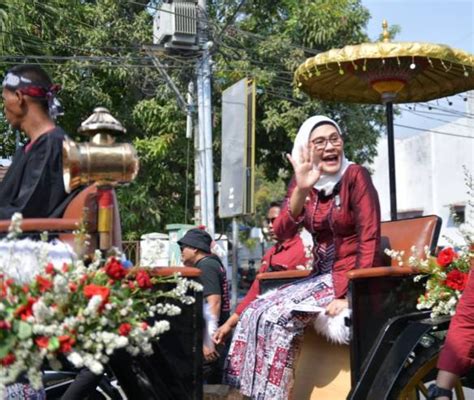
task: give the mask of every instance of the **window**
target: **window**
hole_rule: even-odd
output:
[[[452,210],[453,218],[457,223],[464,223],[465,221],[465,206],[463,205],[453,205],[451,209]]]
[[[465,222],[466,217],[465,216],[465,205],[463,204],[453,204],[449,206],[450,211],[449,216],[447,223],[447,227],[455,227]]]

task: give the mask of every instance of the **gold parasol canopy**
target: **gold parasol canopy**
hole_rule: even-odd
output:
[[[427,101],[474,89],[474,56],[461,50],[453,49],[446,45],[411,42],[390,42],[388,38],[387,24],[384,20],[384,41],[380,42],[346,46],[340,49],[333,49],[310,58],[297,69],[294,78],[297,86],[312,97],[324,100],[358,103],[379,103],[389,101],[396,103]],[[384,93],[388,95],[387,99],[383,98]]]
[[[412,42],[389,42],[388,23],[384,20],[382,26],[384,30],[382,42],[346,46],[341,49],[333,49],[310,58],[297,69],[294,78],[296,85],[312,97],[324,100],[357,103],[385,104],[386,108],[387,126],[391,220],[397,220],[396,177],[395,168],[393,120],[393,103],[399,103],[427,101],[474,89],[474,56],[461,50],[457,50],[444,45]]]

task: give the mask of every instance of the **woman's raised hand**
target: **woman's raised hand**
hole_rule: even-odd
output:
[[[300,149],[300,155],[299,160],[295,160],[290,154],[287,154],[287,157],[293,167],[297,185],[299,189],[304,190],[308,190],[312,188],[316,183],[319,179],[321,174],[320,168],[314,164],[314,153],[312,145],[310,145]]]

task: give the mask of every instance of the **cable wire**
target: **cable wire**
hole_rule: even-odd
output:
[[[474,139],[474,136],[469,136],[443,132],[431,129],[419,128],[406,125],[398,124],[395,123],[394,126],[396,126],[414,130],[425,132],[430,132],[443,135],[457,137],[465,138],[470,139]]]

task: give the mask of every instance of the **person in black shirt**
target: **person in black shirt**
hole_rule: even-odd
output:
[[[230,308],[229,294],[225,269],[220,260],[217,256],[212,254],[210,249],[212,241],[211,236],[203,230],[195,228],[190,230],[178,241],[181,251],[181,257],[184,265],[199,268],[201,272],[200,281],[203,286],[203,296],[210,315],[208,321],[208,334],[209,340],[204,342],[203,348],[204,364],[204,379],[209,383],[220,383],[221,381],[223,362],[225,358],[225,354],[226,345],[220,346],[215,346],[210,339],[219,326],[223,324],[229,316]]]
[[[25,133],[29,140],[25,145],[17,149],[10,166],[0,185],[0,219],[10,219],[14,213],[19,212],[26,218],[48,218],[61,217],[67,205],[81,188],[67,194],[63,180],[63,169],[62,148],[66,132],[55,124],[55,118],[61,112],[60,105],[55,96],[59,89],[59,85],[54,85],[46,72],[39,65],[25,65],[15,66],[7,72],[2,84],[2,94],[4,113],[6,119],[12,127]],[[79,400],[84,398],[94,390],[101,378],[85,368],[79,372],[78,378],[69,387],[63,399],[72,400]],[[13,393],[21,383],[6,388]],[[19,388],[24,392],[29,388],[26,384]],[[40,399],[44,392],[39,392],[35,395]]]
[[[62,147],[63,141],[66,134],[61,128],[57,126],[54,119],[60,111],[59,104],[55,96],[60,87],[53,84],[46,72],[40,67],[36,65],[19,65],[9,70],[3,81],[2,88],[2,95],[5,118],[13,128],[24,132],[28,138],[28,142],[17,150],[13,158],[12,163],[0,185],[0,219],[10,219],[15,212],[22,213],[24,218],[36,218],[61,217],[67,205],[75,193],[67,194],[63,182]]]

